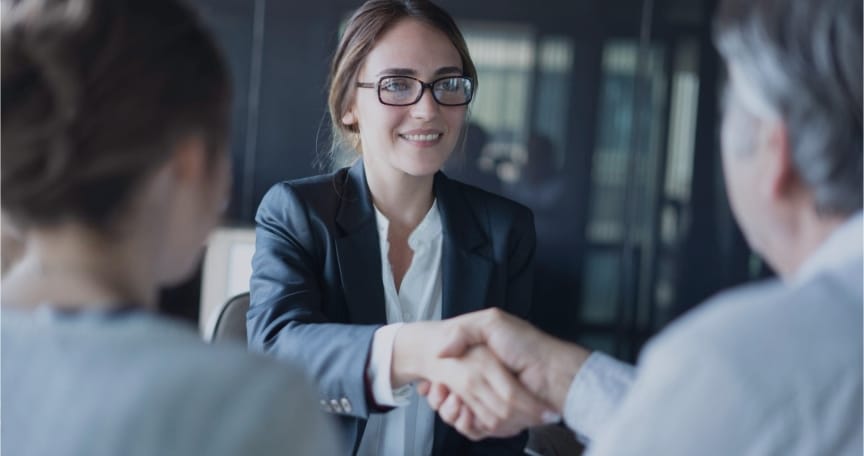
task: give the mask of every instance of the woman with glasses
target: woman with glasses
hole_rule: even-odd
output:
[[[506,408],[521,408],[540,418],[544,409],[492,355],[479,347],[469,354],[484,368],[438,357],[448,326],[434,321],[494,305],[525,318],[529,313],[535,245],[533,217],[527,207],[447,178],[440,170],[459,142],[477,84],[477,75],[464,40],[451,17],[439,7],[425,0],[371,0],[360,6],[348,23],[332,62],[329,85],[329,108],[335,145],[352,148],[359,156],[354,165],[331,174],[276,184],[264,197],[257,214],[257,237],[251,282],[251,305],[246,319],[251,348],[305,366],[320,390],[320,407],[339,416],[354,455],[413,455],[522,454],[527,435],[510,432],[505,438],[471,442],[443,423],[413,389],[412,382],[423,379],[440,380],[468,404],[496,415]]]
[[[25,246],[21,257],[4,276],[2,286],[2,455],[138,456],[153,455],[328,455],[336,450],[324,417],[306,391],[311,389],[301,371],[229,346],[206,346],[191,326],[157,314],[159,288],[183,280],[195,270],[205,238],[220,217],[229,189],[229,161],[226,149],[231,100],[230,76],[215,43],[188,6],[173,0],[21,0],[2,3],[2,202],[4,231],[11,224],[21,233]]]

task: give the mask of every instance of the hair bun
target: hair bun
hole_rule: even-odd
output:
[[[0,183],[3,211],[22,225],[44,225],[71,218],[96,226],[106,224],[130,199],[137,185],[169,157],[174,141],[187,134],[202,135],[213,151],[221,151],[229,122],[230,80],[220,53],[192,10],[177,0],[3,0],[2,21],[2,138],[3,162]]]
[[[66,65],[63,58],[67,27],[51,28],[57,23],[59,13],[30,7],[20,10],[4,8],[2,43],[2,116],[5,133],[2,138],[3,156],[3,206],[13,208],[26,204],[39,205],[50,202],[53,197],[64,192],[63,176],[68,175],[73,146],[69,134],[77,112],[76,80],[73,67]],[[43,2],[36,6],[48,7]],[[36,14],[40,20],[32,20]]]

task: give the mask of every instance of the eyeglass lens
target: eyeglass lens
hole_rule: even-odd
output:
[[[410,105],[420,100],[424,85],[421,81],[408,77],[385,77],[380,80],[378,88],[380,100],[384,103],[395,105]],[[463,105],[468,103],[471,99],[473,87],[471,79],[464,77],[450,77],[436,80],[432,84],[432,95],[437,102],[443,105]]]

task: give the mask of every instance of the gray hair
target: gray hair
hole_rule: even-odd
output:
[[[795,170],[813,194],[817,211],[824,214],[848,215],[862,209],[862,158],[864,151],[862,140],[862,13],[862,0],[722,0],[714,24],[715,43],[723,57],[737,68],[763,99],[754,101],[756,106],[766,106],[772,112],[753,113],[764,117],[771,114],[782,119],[787,127]]]

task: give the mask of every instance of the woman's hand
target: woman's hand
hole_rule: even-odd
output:
[[[572,379],[590,354],[584,348],[558,340],[539,331],[526,322],[496,309],[489,309],[453,318],[443,322],[454,326],[450,330],[450,343],[438,356],[461,357],[474,347],[481,346],[489,350],[526,389],[534,394],[533,398],[549,405],[542,417],[545,423],[558,421]],[[481,418],[482,409],[472,409],[460,394],[445,384],[422,382],[418,385],[418,392],[426,396],[431,408],[437,410],[442,419],[470,438],[481,436],[497,436],[504,432],[509,432],[513,427],[535,425],[517,414],[498,421],[500,428],[490,427]]]
[[[486,437],[508,437],[516,434],[525,428],[543,423],[549,407],[526,389],[489,349],[481,345],[470,347],[459,357],[445,357],[441,356],[459,335],[460,328],[449,321],[421,322],[403,325],[396,334],[391,373],[391,383],[395,388],[413,381],[424,380],[436,385],[438,392],[447,392],[447,398],[436,407],[443,419],[474,440]]]

